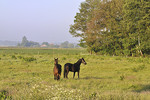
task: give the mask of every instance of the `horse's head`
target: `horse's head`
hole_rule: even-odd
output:
[[[85,58],[80,59],[82,60],[82,63],[86,65],[87,64],[85,60],[83,59]]]
[[[55,59],[54,57],[54,64],[58,64],[58,58]]]

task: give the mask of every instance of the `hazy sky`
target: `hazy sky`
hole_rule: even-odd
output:
[[[48,42],[52,43],[68,41],[71,42],[78,42],[79,38],[73,38],[71,34],[69,32],[69,25],[74,23],[74,16],[75,16],[77,12],[79,12],[80,3],[84,1],[85,0],[0,0],[0,40],[4,40],[21,41],[23,36],[26,36],[29,41],[31,40],[37,42]]]

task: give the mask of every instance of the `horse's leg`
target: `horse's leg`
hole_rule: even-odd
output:
[[[56,77],[58,81],[58,74]]]
[[[78,72],[78,79],[79,77],[79,70]]]
[[[73,78],[75,77],[75,73],[74,71]]]
[[[54,80],[56,80],[57,79],[55,74],[54,76]]]
[[[66,67],[64,65],[64,78],[66,78]]]
[[[66,70],[66,78],[68,78],[69,68],[67,65]]]
[[[69,71],[67,71],[66,74],[66,78],[68,78],[68,75]]]
[[[64,72],[64,78],[66,78],[66,72]]]
[[[57,78],[58,81],[60,79],[60,75],[58,73]]]

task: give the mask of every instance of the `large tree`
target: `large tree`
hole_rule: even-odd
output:
[[[81,38],[80,42],[80,46],[85,47],[86,45],[90,46],[90,44],[88,44],[87,40],[86,40],[88,36],[86,33],[87,31],[87,24],[90,19],[92,15],[91,14],[92,11],[91,0],[86,0],[85,2],[81,3],[80,10],[79,8],[79,13],[77,13],[75,17],[74,24],[72,25],[70,25],[70,29],[69,32],[75,37],[79,37]]]
[[[25,47],[39,47],[40,46],[38,42],[28,41],[25,35],[22,39],[22,41],[19,45],[18,43],[18,46]]]
[[[148,0],[125,0],[124,8],[123,13],[124,11],[123,25],[124,23],[124,39],[123,37],[124,52],[125,54],[130,55],[138,54],[143,55],[143,53],[149,53],[150,49],[150,29],[149,31],[150,25],[150,1]]]
[[[121,48],[118,38],[116,39],[115,44],[119,46],[116,47],[112,46],[114,43],[114,38],[112,37],[116,37],[113,35],[117,35],[120,33],[118,32],[115,34],[116,30],[119,30],[120,32],[120,27],[119,23],[122,17],[121,13],[122,9],[122,0],[111,0],[113,1],[107,0],[102,0],[104,1],[98,0],[87,0],[81,4],[80,13],[77,13],[77,15],[75,17],[74,25],[71,25],[70,29],[70,33],[74,36],[79,37],[81,37],[81,39],[80,43],[82,46],[86,45],[89,51],[99,52],[100,51],[104,51],[111,52],[111,53],[115,51],[115,49],[120,47]]]
[[[73,36],[81,38],[80,45],[86,47],[90,51],[94,51],[95,53],[99,52],[103,54],[120,55],[136,55],[140,54],[141,55],[145,54],[149,54],[150,48],[150,4],[149,0],[97,0],[86,0],[86,1],[82,3],[78,13],[77,13],[75,17],[74,24],[70,26],[70,32]]]

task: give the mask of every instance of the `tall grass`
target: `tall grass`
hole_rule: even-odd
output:
[[[90,55],[83,49],[35,49],[29,48],[31,49],[25,48],[26,49],[20,48],[0,48],[0,99],[8,99],[18,100],[16,99],[25,100],[58,100],[62,99],[66,100],[70,99],[79,100],[79,99],[83,100],[88,99],[93,100],[91,99],[104,100],[150,100],[150,72],[149,74],[150,66],[150,58],[122,57],[116,57],[96,55]],[[75,63],[79,58],[83,57],[87,63],[87,65],[81,65],[80,76],[79,80],[76,75],[74,80],[73,78],[73,73],[70,72],[68,76],[70,79],[63,79],[63,71],[62,73],[60,81],[55,81],[53,75],[54,57],[59,59],[59,62],[62,66],[62,71],[64,63]]]

